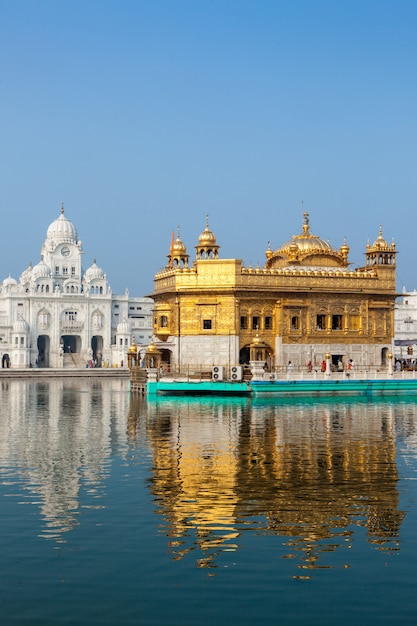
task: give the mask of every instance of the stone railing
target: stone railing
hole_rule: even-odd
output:
[[[61,323],[61,334],[65,333],[66,332],[81,332],[84,326],[83,322],[73,321],[66,321]]]

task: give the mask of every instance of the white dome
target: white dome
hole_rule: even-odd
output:
[[[13,333],[25,333],[29,332],[30,328],[28,322],[22,318],[20,318],[13,323]]]
[[[77,243],[77,232],[74,226],[71,221],[66,218],[64,214],[64,208],[62,205],[60,216],[49,225],[47,232],[47,240],[52,240],[55,242],[68,242]]]
[[[51,270],[49,266],[41,259],[41,260],[38,264],[33,267],[32,274],[32,279],[35,280],[39,278],[49,278],[51,275]]]
[[[16,285],[17,283],[17,281],[9,275],[3,282],[3,286]]]
[[[118,324],[117,327],[117,334],[131,334],[131,327],[130,323],[126,320],[124,320],[124,321]]]
[[[95,279],[103,279],[104,277],[104,271],[96,264],[96,260],[94,259],[92,266],[87,269],[85,273],[85,281],[90,282]]]
[[[24,271],[23,271],[20,277],[19,282],[23,285],[31,280],[33,268],[31,261],[29,265]]]

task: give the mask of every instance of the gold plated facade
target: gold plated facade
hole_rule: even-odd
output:
[[[166,366],[173,370],[188,367],[203,370],[215,364],[228,367],[237,363],[247,363],[250,358],[250,346],[257,334],[268,347],[266,366],[271,369],[286,367],[290,361],[296,367],[319,366],[326,352],[330,352],[334,364],[345,366],[351,358],[360,365],[378,368],[385,365],[388,352],[392,349],[394,329],[394,304],[396,296],[396,251],[394,243],[388,244],[383,237],[381,228],[374,244],[366,246],[364,267],[352,269],[348,260],[349,248],[345,241],[338,250],[310,231],[309,216],[304,212],[302,231],[275,251],[268,245],[264,267],[245,267],[241,259],[221,259],[216,238],[209,228],[208,222],[196,245],[196,259],[190,264],[186,248],[179,235],[172,243],[167,265],[154,278],[154,337]]]

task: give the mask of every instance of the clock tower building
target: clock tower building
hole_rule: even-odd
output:
[[[74,225],[66,216],[62,204],[59,216],[49,225],[41,250],[41,260],[35,265],[29,264],[17,281],[10,276],[0,283],[0,367],[24,368],[31,367],[51,368],[122,367],[127,367],[127,353],[133,339],[139,350],[145,350],[151,339],[153,301],[149,298],[131,297],[128,291],[118,296],[113,294],[105,273],[95,260],[84,272],[82,268],[83,248]]]
[[[47,231],[47,235],[41,250],[41,255],[42,259],[51,270],[51,287],[54,292],[58,286],[60,291],[71,293],[82,293],[82,242],[78,240],[77,232],[72,222],[65,217],[63,202],[59,217],[51,223]]]

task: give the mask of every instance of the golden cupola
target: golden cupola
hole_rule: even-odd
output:
[[[175,240],[174,238],[174,232],[172,235],[172,240],[170,249],[170,253],[171,254],[167,255],[168,259],[168,268],[182,268],[188,266],[188,262],[189,256],[185,245],[182,241],[180,237],[180,230],[178,226],[177,237]]]
[[[377,265],[381,266],[391,266],[395,267],[396,263],[396,245],[393,240],[392,244],[390,244],[384,239],[382,231],[382,225],[379,229],[379,234],[373,245],[367,244],[366,249],[366,266],[373,266]]]
[[[276,268],[280,268],[293,265],[300,266],[346,267],[348,264],[347,256],[349,249],[345,241],[340,251],[333,248],[330,243],[311,233],[309,225],[309,214],[305,212],[303,216],[302,234],[295,235],[274,252],[272,252],[269,246],[266,255],[267,260],[265,266],[267,269]]]
[[[196,260],[205,259],[217,259],[220,246],[217,245],[216,238],[213,232],[210,230],[208,220],[208,215],[206,215],[206,226],[204,230],[200,235],[196,247]]]

